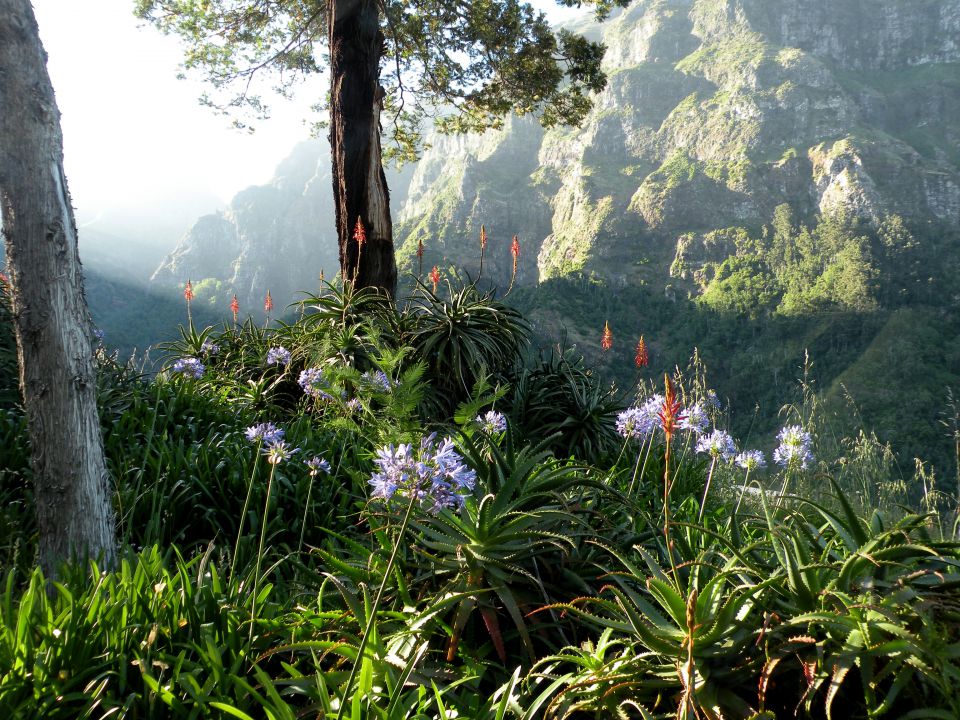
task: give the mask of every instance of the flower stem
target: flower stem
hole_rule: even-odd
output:
[[[671,451],[671,434],[667,433],[666,436],[664,462],[664,501],[663,505],[664,519],[664,526],[663,530],[666,546],[666,550],[668,555],[675,584],[679,587],[679,582],[675,560],[673,554],[673,545],[670,530],[670,505],[669,498],[672,487],[672,481],[670,475]]]
[[[703,496],[698,513],[697,524],[699,525],[702,521],[707,497],[716,465],[717,461],[717,456],[713,455]]]
[[[239,546],[242,535],[242,530],[252,494],[252,490],[258,467],[260,456],[260,448],[262,443],[259,440],[255,450],[255,460],[253,469],[249,483],[247,493],[238,525],[238,532],[233,555],[231,562],[230,577],[233,578],[236,566],[236,562],[239,551]]]
[[[305,503],[303,520],[301,526],[301,531],[296,552],[299,553],[303,545],[303,541],[305,532],[305,527],[310,506],[310,499],[312,491],[312,487],[315,479],[315,473],[311,472],[307,495]]]
[[[779,509],[783,500],[785,496],[787,487],[789,483],[790,477],[790,470],[789,465],[784,471],[784,481],[779,495],[775,507],[777,509]]]
[[[261,525],[261,530],[255,568],[255,572],[251,616],[250,635],[249,639],[252,641],[253,630],[256,619],[257,602],[257,598],[259,587],[261,562],[265,540],[266,530],[268,523],[268,514],[271,495],[272,484],[277,464],[273,464],[271,468],[266,491],[266,497]]]
[[[363,632],[356,656],[356,660],[352,668],[343,690],[337,715],[335,720],[342,720],[346,704],[346,700],[349,695],[359,668],[363,661],[363,654],[373,627],[384,591],[391,574],[397,554],[418,497],[417,492],[411,492],[410,500],[404,516],[385,571]]]
[[[748,482],[750,471],[748,466],[738,499],[737,503],[734,510],[733,515],[734,517],[738,511],[745,493]]]
[[[632,496],[638,474],[643,475],[645,472],[653,442],[654,435],[651,432],[646,439],[644,452],[638,453],[637,460],[634,471],[628,490],[628,496]],[[642,465],[642,472],[640,463],[641,455],[643,460]]]

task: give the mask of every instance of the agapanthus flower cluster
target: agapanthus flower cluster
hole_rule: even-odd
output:
[[[740,467],[751,472],[762,469],[766,467],[766,461],[763,452],[759,450],[747,450],[738,454],[735,459],[736,464]]]
[[[779,445],[774,451],[773,458],[776,463],[785,468],[795,468],[806,469],[814,459],[811,448],[812,443],[811,434],[798,425],[784,426],[778,435]]]
[[[680,420],[678,426],[682,430],[687,430],[699,434],[704,433],[709,424],[709,418],[703,403],[697,402],[686,409],[684,413],[684,417]]]
[[[714,458],[718,458],[728,461],[733,460],[737,452],[734,440],[726,431],[715,429],[713,431],[700,437],[696,446],[697,453],[705,453]]]
[[[289,364],[291,360],[291,355],[290,351],[281,346],[269,348],[266,358],[266,363],[269,365],[281,365],[285,366]]]
[[[381,370],[371,370],[364,373],[361,378],[363,383],[367,386],[383,392],[390,392],[394,386],[395,383],[388,377],[386,373]]]
[[[362,408],[362,401],[358,398],[352,398],[345,403],[346,408],[352,413],[360,411]]]
[[[497,411],[491,410],[482,415],[478,415],[475,421],[480,427],[482,431],[488,434],[501,433],[507,430],[507,421],[505,415]]]
[[[205,367],[200,360],[194,357],[184,357],[175,361],[171,368],[171,372],[177,374],[181,374],[187,377],[200,378],[204,373]]]
[[[619,414],[616,423],[616,428],[620,435],[627,439],[647,437],[661,426],[659,413],[665,398],[659,394],[654,394],[641,405],[629,408]]]
[[[329,462],[320,456],[315,456],[306,461],[306,465],[310,470],[310,476],[316,476],[320,471],[329,474],[331,471],[331,467]]]
[[[267,458],[267,462],[271,464],[276,465],[291,458],[291,456],[300,450],[283,440],[276,440],[265,445],[262,452]]]
[[[218,354],[221,348],[215,343],[209,340],[203,340],[205,341],[201,344],[200,353],[206,356],[212,356]]]
[[[388,500],[397,495],[418,500],[432,512],[437,512],[443,507],[460,508],[476,483],[476,473],[465,464],[450,438],[445,438],[438,443],[434,433],[422,439],[418,449],[406,444],[389,445],[378,450],[375,462],[379,472],[373,473],[369,482],[372,488],[371,496]]]
[[[261,441],[267,445],[275,443],[283,440],[285,434],[283,430],[271,422],[266,422],[248,427],[245,432],[246,439],[251,442]]]
[[[324,377],[323,371],[319,368],[309,368],[301,372],[298,379],[298,383],[306,394],[312,397],[323,399],[333,399],[329,384]]]
[[[103,344],[104,338],[104,331],[97,329],[93,329],[93,335],[99,344]]]

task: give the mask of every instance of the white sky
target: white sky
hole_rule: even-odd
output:
[[[107,206],[142,206],[159,197],[203,191],[212,192],[226,202],[241,188],[268,181],[277,163],[310,132],[303,122],[317,93],[301,92],[293,102],[278,97],[269,101],[272,118],[257,123],[254,134],[233,129],[230,120],[197,103],[205,87],[199,80],[177,80],[182,53],[175,38],[162,36],[154,27],[139,27],[132,13],[133,0],[33,0],[41,37],[48,54],[48,66],[62,115],[66,169],[78,215],[90,218]],[[532,5],[548,11],[555,20],[570,13],[550,0],[533,0]]]

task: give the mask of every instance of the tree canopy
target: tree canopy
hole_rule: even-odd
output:
[[[431,121],[443,132],[478,131],[501,124],[504,115],[537,113],[543,125],[578,124],[591,106],[590,93],[603,89],[606,79],[601,69],[603,45],[567,30],[553,31],[543,13],[518,0],[379,0],[377,14],[385,62],[379,75],[383,96],[385,130],[393,140],[384,152],[410,161],[422,148],[422,130]],[[136,15],[185,41],[185,70],[201,72],[215,89],[204,101],[220,109],[252,113],[260,118],[268,113],[259,76],[272,76],[271,89],[288,96],[305,77],[322,72],[328,64],[329,3],[318,0],[136,0]],[[629,0],[588,0],[599,18],[606,17],[614,6],[625,6]],[[332,9],[336,14],[348,13],[363,0],[337,0]],[[580,7],[581,0],[557,0],[558,5]]]

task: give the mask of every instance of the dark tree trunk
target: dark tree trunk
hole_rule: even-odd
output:
[[[40,563],[50,577],[61,561],[98,555],[106,564],[112,564],[116,553],[114,520],[96,403],[96,371],[92,354],[91,323],[83,293],[75,222],[64,173],[60,120],[30,0],[0,0],[0,205],[10,281],[22,396],[27,415],[40,540]]]
[[[354,283],[356,287],[378,287],[393,295],[396,288],[397,278],[387,184],[381,162],[380,127],[379,116],[382,103],[382,90],[379,84],[379,68],[384,39],[379,27],[380,16],[377,0],[330,0],[328,14],[331,84],[330,113],[333,189],[341,269],[344,282]],[[362,248],[354,236],[358,219],[362,222],[367,236]]]

